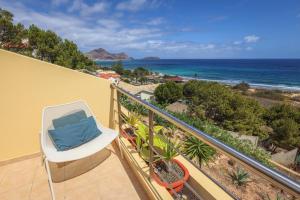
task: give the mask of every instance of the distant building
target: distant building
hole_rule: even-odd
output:
[[[173,81],[177,83],[180,83],[184,81],[184,79],[178,76],[169,76],[165,77],[165,80],[168,81]]]
[[[188,108],[189,107],[185,104],[177,101],[178,102],[175,102],[167,106],[166,109],[172,112],[182,113],[187,112]]]
[[[107,71],[97,70],[97,77],[110,80],[111,82],[116,84],[117,85],[119,83],[120,79],[120,75],[118,74],[114,71]]]
[[[150,101],[154,99],[154,95],[153,93],[148,91],[143,90],[139,92],[134,96],[136,96],[142,99],[142,100],[149,101]]]
[[[9,42],[1,44],[0,45],[3,47],[1,48],[12,49],[25,49],[29,47],[29,41],[26,37],[26,39],[22,39],[21,42],[22,43],[17,44]]]

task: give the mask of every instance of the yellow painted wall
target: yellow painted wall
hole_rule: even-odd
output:
[[[39,138],[39,132],[41,128],[41,124],[42,108],[45,106],[65,103],[81,99],[87,102],[100,122],[106,126],[109,126],[110,116],[110,111],[111,91],[109,81],[79,72],[24,56],[3,50],[0,50],[0,148],[0,163],[3,161],[35,153],[40,151]]]

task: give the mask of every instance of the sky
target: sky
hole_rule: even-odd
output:
[[[0,0],[0,7],[13,13],[15,22],[21,22],[27,27],[32,23],[44,29],[49,29],[55,32],[63,38],[73,40],[84,53],[96,48],[104,48],[112,53],[124,52],[135,58],[140,58],[148,56],[158,56],[162,58],[300,58],[300,0],[294,0],[126,0],[122,1],[112,0],[22,0],[17,1],[11,0]]]

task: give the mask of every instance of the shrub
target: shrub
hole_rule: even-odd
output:
[[[238,186],[242,186],[246,185],[249,181],[248,178],[249,180],[249,174],[247,172],[240,168],[238,168],[236,172],[232,171],[229,175],[232,181],[232,183]]]
[[[270,154],[263,149],[257,148],[247,141],[243,141],[233,137],[231,134],[210,122],[201,120],[196,117],[188,115],[185,113],[172,113],[168,112],[177,118],[198,129],[203,131],[235,149],[253,158],[270,167],[274,166],[269,162]],[[127,97],[122,95],[121,104],[130,111],[135,111],[142,115],[147,115],[149,111],[139,104],[131,102]],[[159,124],[165,127],[168,127],[172,125],[171,123],[161,117],[155,115],[155,121]],[[158,105],[159,108],[164,109],[163,107]]]
[[[283,101],[284,100],[284,96],[283,96],[281,91],[277,90],[258,90],[254,95],[254,96],[270,99],[279,101]]]
[[[156,101],[161,104],[177,102],[175,101],[179,100],[182,96],[182,87],[174,82],[170,81],[169,81],[164,84],[159,85],[155,90],[154,93]]]
[[[233,87],[233,89],[235,89],[245,92],[250,88],[250,85],[249,84],[245,82],[242,82],[238,84]]]
[[[273,130],[273,134],[270,136],[271,140],[276,146],[280,146],[284,148],[291,148],[296,147],[300,145],[300,109],[287,104],[279,104],[274,106],[266,113],[265,118],[269,126],[271,126]]]
[[[238,132],[242,134],[253,135],[258,136],[262,139],[265,139],[269,134],[261,127],[265,127],[265,122],[263,119],[263,115],[265,111],[263,107],[259,105],[257,101],[245,97],[240,94],[235,92],[230,88],[225,86],[218,83],[211,82],[197,81],[188,81],[183,87],[183,94],[191,100],[190,109],[195,112],[201,119],[207,118],[213,120],[217,124],[227,130]]]

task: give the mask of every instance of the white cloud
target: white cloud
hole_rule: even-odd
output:
[[[255,35],[249,35],[244,37],[244,41],[247,43],[254,43],[259,41],[260,39],[261,38]]]
[[[82,16],[86,16],[97,13],[102,13],[106,11],[109,6],[109,4],[105,2],[98,2],[92,5],[89,5],[85,3],[81,0],[75,0],[72,5],[68,10],[70,12],[72,12],[79,11]]]
[[[136,11],[142,8],[146,2],[146,0],[127,0],[129,1],[122,2],[118,4],[117,3],[116,9],[120,10],[135,11]]]
[[[96,22],[99,24],[107,28],[111,29],[115,29],[121,27],[121,25],[117,20],[111,19],[100,19]]]
[[[54,12],[50,10],[44,13],[35,11],[21,3],[13,3],[0,0],[0,6],[14,13],[16,22],[20,22],[26,25],[35,24],[44,29],[49,29],[54,31],[63,38],[73,40],[79,47],[82,51],[88,51],[94,48],[102,47],[110,51],[119,52],[124,51],[133,56],[137,54],[144,55],[148,53],[148,55],[157,55],[173,57],[191,57],[195,58],[206,57],[214,57],[228,54],[231,52],[235,52],[243,50],[248,50],[243,46],[245,42],[241,40],[236,40],[244,42],[239,45],[209,42],[211,43],[204,43],[189,41],[168,40],[164,39],[166,34],[174,34],[164,27],[160,28],[153,26],[146,27],[140,24],[136,24],[133,26],[128,26],[128,21],[125,17],[119,18],[113,15],[103,14],[97,19],[94,17],[79,17],[75,10],[81,12],[83,8],[82,1],[76,1],[72,8],[73,12]],[[159,24],[161,20],[152,19],[157,22],[151,24]],[[95,6],[83,4],[89,7]],[[162,22],[166,23],[163,19]]]
[[[58,6],[64,4],[65,4],[69,1],[67,0],[53,0],[51,1],[53,5]]]
[[[247,47],[245,48],[248,52],[249,51],[253,50],[253,47]]]
[[[155,18],[151,20],[146,23],[148,25],[153,25],[154,26],[159,25],[163,23],[164,23],[164,19],[160,17],[159,18]]]
[[[233,44],[235,45],[239,45],[243,43],[242,41],[234,41]]]

